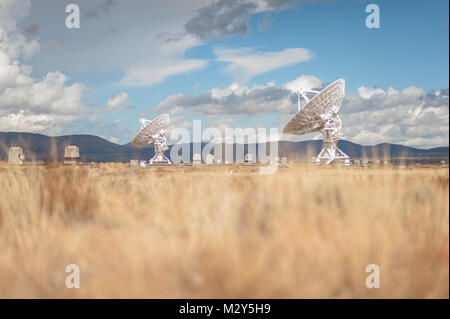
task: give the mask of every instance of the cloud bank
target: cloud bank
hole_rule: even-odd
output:
[[[347,139],[360,144],[372,145],[385,142],[403,144],[411,146],[427,148],[448,145],[449,141],[449,89],[444,89],[426,93],[423,89],[412,86],[399,91],[389,87],[386,91],[379,88],[360,87],[356,93],[346,94],[340,112],[343,123],[343,130]],[[223,118],[228,126],[235,120],[247,119],[268,113],[278,115],[278,120],[273,122],[282,129],[289,119],[297,110],[297,98],[295,92],[299,87],[308,88],[318,88],[323,87],[322,80],[312,75],[304,75],[281,85],[271,82],[264,85],[257,85],[250,87],[235,82],[224,88],[216,88],[202,94],[194,95],[175,94],[169,96],[157,105],[155,112],[167,112],[171,111],[181,114],[200,114]]]
[[[109,100],[103,108],[96,108],[95,105],[88,106],[83,103],[83,94],[87,88],[83,83],[75,83],[69,84],[69,77],[58,71],[50,71],[40,78],[31,77],[32,67],[21,62],[40,52],[40,46],[37,39],[26,40],[17,24],[29,14],[32,2],[28,0],[0,0],[0,131],[21,131],[43,133],[54,135],[62,131],[69,123],[91,115],[97,110],[102,109],[109,112],[121,110],[130,107],[127,93],[123,92]]]
[[[57,71],[47,73],[42,79],[33,79],[30,75],[32,71],[31,66],[20,63],[20,58],[27,59],[39,52],[39,45],[37,40],[27,41],[17,28],[17,21],[24,18],[29,12],[31,5],[31,1],[16,1],[0,0],[0,131],[9,131],[46,132],[55,133],[61,130],[63,124],[73,120],[77,115],[87,111],[81,100],[85,85],[78,83],[67,85],[68,77]]]

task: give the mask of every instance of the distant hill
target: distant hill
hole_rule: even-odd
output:
[[[68,145],[78,145],[83,160],[87,162],[127,162],[131,159],[150,159],[154,154],[153,147],[141,148],[132,147],[129,143],[124,145],[115,144],[97,136],[87,135],[75,135],[52,137],[40,134],[8,132],[0,132],[0,160],[7,160],[9,146],[21,146],[24,150],[27,160],[62,160],[64,155],[64,148]],[[385,143],[373,146],[364,146],[343,140],[339,142],[339,147],[352,158],[401,159],[418,159],[434,161],[449,159],[449,147],[442,147],[427,149],[419,149],[401,145]],[[316,156],[321,149],[322,141],[309,141],[297,142],[279,141],[278,146],[278,157],[286,156],[290,160],[309,160],[312,156]],[[259,148],[264,145],[238,145],[222,145],[222,155],[224,159],[225,147],[232,147],[236,155],[236,147],[243,147],[246,154],[250,150],[255,149],[257,155]],[[190,158],[192,161],[193,148],[192,143],[183,145],[189,148]],[[266,153],[270,152],[270,146],[268,142]],[[202,148],[207,143],[202,143]],[[165,155],[170,155],[168,150]]]
[[[56,160],[62,160],[64,156],[64,148],[68,145],[75,145],[79,147],[81,156],[88,162],[110,162],[114,161],[121,162],[126,162],[133,158],[144,158],[153,156],[154,152],[152,147],[141,149],[134,148],[129,145],[119,145],[108,141],[100,137],[91,135],[75,135],[51,137],[45,135],[32,133],[0,132],[0,160],[7,159],[9,146],[20,146],[24,149],[25,157],[30,160],[47,160],[49,157]]]

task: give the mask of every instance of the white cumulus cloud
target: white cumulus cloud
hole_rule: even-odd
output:
[[[130,103],[128,94],[125,92],[121,92],[115,96],[110,98],[107,102],[107,103],[103,108],[104,111],[119,111],[135,107]]]
[[[344,129],[347,139],[357,143],[371,145],[385,142],[402,144],[417,147],[427,148],[448,145],[449,141],[449,102],[448,89],[426,93],[424,89],[411,86],[399,92],[393,88],[386,90],[361,87],[357,90],[357,93],[349,94],[345,97],[341,110]]]

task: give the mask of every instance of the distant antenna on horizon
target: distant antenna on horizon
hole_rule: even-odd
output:
[[[80,154],[79,149],[77,146],[73,145],[69,145],[65,147],[64,158],[64,164],[67,165],[75,165],[80,163]]]
[[[154,145],[155,154],[153,158],[149,160],[149,164],[160,163],[166,163],[171,164],[170,160],[163,154],[168,148],[165,133],[168,127],[169,123],[169,114],[164,114],[157,117],[153,120],[140,119],[140,125],[141,129],[131,142],[131,145],[137,147],[143,147],[147,146]]]
[[[25,156],[22,148],[17,146],[13,147],[11,147],[9,148],[8,159],[8,164],[17,165],[22,165],[24,160],[25,160]]]

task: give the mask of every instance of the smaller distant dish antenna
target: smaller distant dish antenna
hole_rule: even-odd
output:
[[[140,119],[140,123],[141,129],[131,142],[131,145],[135,147],[143,147],[147,146],[154,145],[155,154],[153,158],[149,160],[150,164],[159,163],[166,163],[171,164],[170,160],[163,154],[168,148],[165,134],[167,130],[169,123],[169,114],[164,114],[157,117],[153,120]]]
[[[320,131],[323,135],[323,147],[316,160],[319,164],[323,159],[328,165],[335,159],[349,159],[348,155],[337,147],[337,141],[345,136],[341,133],[342,123],[338,113],[345,94],[345,79],[338,79],[319,92],[314,90],[299,89],[297,92],[298,98],[298,111],[287,124],[283,129],[283,133],[300,135]],[[305,100],[307,104],[301,105],[301,97]],[[315,94],[311,99],[309,95]]]

